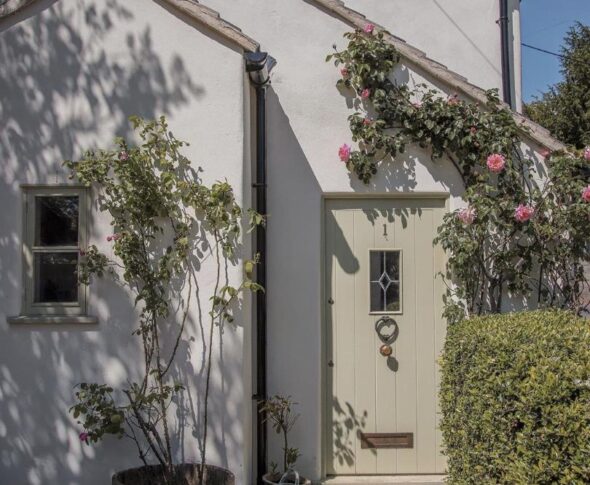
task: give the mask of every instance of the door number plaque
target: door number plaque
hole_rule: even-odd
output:
[[[367,449],[372,448],[376,449],[383,448],[413,448],[414,444],[413,433],[362,433],[361,431],[360,436],[362,449]]]

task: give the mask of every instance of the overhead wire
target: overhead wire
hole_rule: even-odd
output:
[[[559,58],[564,59],[565,57],[564,55],[553,52],[537,47],[525,43],[521,43],[522,46],[531,49],[547,54],[558,57]]]

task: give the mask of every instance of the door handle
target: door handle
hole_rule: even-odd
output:
[[[332,368],[334,367],[334,363],[331,359],[328,363],[328,367]]]

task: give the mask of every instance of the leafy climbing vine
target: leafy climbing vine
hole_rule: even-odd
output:
[[[141,378],[115,390],[106,384],[82,383],[76,393],[76,403],[70,411],[84,428],[79,438],[86,443],[101,441],[108,434],[129,438],[136,444],[140,458],[145,465],[154,461],[160,465],[162,482],[167,484],[186,483],[175,463],[175,451],[178,447],[170,427],[169,410],[178,394],[186,387],[174,377],[174,363],[188,320],[190,308],[200,307],[199,272],[206,259],[214,268],[213,275],[205,278],[213,286],[208,314],[198,311],[199,326],[209,328],[203,357],[205,378],[202,417],[201,465],[198,478],[202,484],[206,460],[208,414],[214,331],[234,319],[232,308],[243,292],[263,290],[251,278],[256,261],[251,259],[244,263],[243,279],[237,287],[227,283],[227,266],[235,261],[244,214],[236,201],[232,187],[224,180],[208,186],[201,181],[198,171],[180,151],[185,143],[173,137],[164,118],[152,122],[132,117],[131,121],[141,140],[139,145],[133,146],[123,139],[116,139],[116,150],[96,150],[88,152],[81,161],[64,163],[71,171],[71,177],[92,188],[97,197],[98,207],[112,218],[113,233],[106,238],[112,249],[108,254],[100,252],[96,245],[80,249],[81,259],[78,278],[87,285],[93,278],[108,274],[119,280],[135,297],[138,319],[134,333],[141,340],[143,371]],[[250,226],[264,222],[259,214],[250,212]]]
[[[422,83],[413,88],[395,81],[393,73],[400,60],[399,53],[372,24],[367,24],[364,29],[346,33],[348,46],[327,56],[340,70],[339,88],[351,91],[357,97],[359,110],[348,117],[354,147],[345,143],[338,150],[340,159],[351,173],[368,185],[383,163],[398,163],[395,159],[411,143],[430,150],[433,161],[448,158],[462,177],[465,190],[463,197],[466,207],[447,214],[436,238],[448,254],[447,277],[453,278],[445,299],[445,316],[452,322],[469,315],[501,311],[506,295],[522,299],[534,297],[540,306],[557,306],[580,311],[589,302],[582,302],[581,295],[587,284],[582,265],[590,259],[586,233],[590,219],[590,187],[588,179],[590,152],[544,152],[545,163],[539,167],[522,150],[522,135],[526,128],[517,124],[510,111],[502,105],[495,90],[487,91],[487,102],[484,106],[463,100],[457,94],[446,96]]]

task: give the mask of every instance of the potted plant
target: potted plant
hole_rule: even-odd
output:
[[[270,423],[277,434],[282,434],[283,440],[283,458],[282,471],[279,472],[277,463],[271,463],[271,471],[262,477],[264,483],[273,485],[284,484],[307,485],[312,484],[309,480],[300,476],[294,467],[296,462],[300,455],[299,449],[289,446],[288,435],[300,415],[292,413],[292,407],[296,404],[292,401],[290,396],[285,397],[276,395],[271,398],[264,401],[259,411],[265,416],[265,420]]]
[[[235,199],[232,188],[226,181],[205,186],[179,149],[186,144],[170,134],[165,118],[148,122],[134,116],[131,121],[142,142],[133,148],[123,139],[116,139],[117,150],[90,151],[80,162],[64,162],[76,180],[96,190],[100,210],[111,215],[114,233],[106,238],[112,249],[107,256],[94,245],[80,249],[79,279],[87,285],[93,277],[110,273],[135,296],[138,320],[134,334],[141,340],[143,371],[139,381],[130,381],[122,389],[114,389],[106,384],[82,383],[75,394],[77,401],[70,410],[83,428],[79,438],[86,444],[96,443],[109,434],[134,441],[143,466],[117,473],[112,478],[113,485],[231,485],[236,481],[230,471],[206,464],[207,422],[214,330],[233,320],[231,308],[243,291],[262,289],[250,279],[255,261],[246,261],[243,282],[237,287],[230,286],[224,269],[234,260],[243,214]],[[204,359],[203,431],[200,464],[176,463],[169,411],[178,407],[176,398],[186,387],[173,379],[176,355],[185,332],[192,298],[199,299],[199,271],[205,257],[211,261],[216,275],[208,312],[196,322],[209,328]],[[260,215],[252,214],[251,224],[261,223]]]

